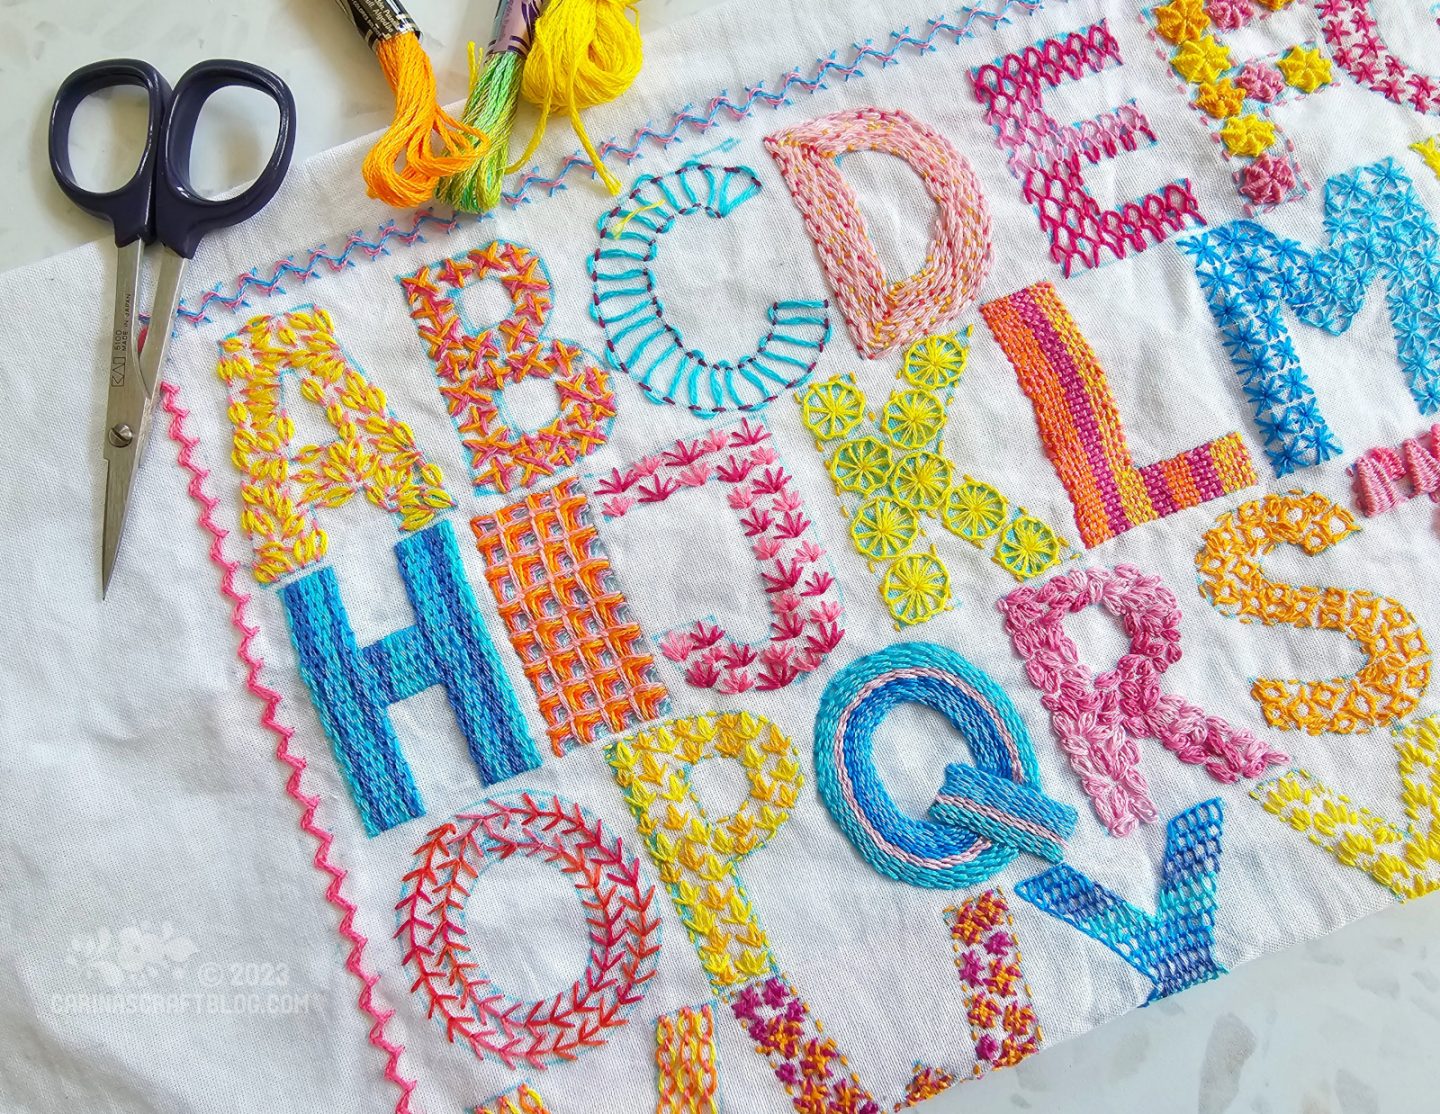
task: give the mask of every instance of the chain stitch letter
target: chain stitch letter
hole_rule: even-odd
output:
[[[975,298],[994,257],[990,218],[981,186],[968,162],[943,135],[903,111],[865,107],[831,114],[767,136],[764,142],[793,195],[858,352],[869,359],[937,332]],[[887,281],[854,191],[837,165],[841,156],[857,151],[878,151],[905,160],[918,175],[938,211],[924,263],[919,272],[898,281]]]

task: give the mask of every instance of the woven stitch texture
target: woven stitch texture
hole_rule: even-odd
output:
[[[1440,626],[1433,568],[1433,236],[1440,182],[1416,146],[1440,128],[1427,87],[1365,76],[1356,0],[1323,14],[1307,0],[1215,35],[1267,57],[1313,41],[1332,63],[1331,87],[1290,94],[1275,110],[1311,189],[1257,210],[1194,95],[1135,8],[1113,0],[1018,0],[967,10],[777,0],[651,37],[635,92],[586,116],[630,194],[646,175],[672,191],[674,221],[660,237],[653,184],[623,204],[596,187],[557,136],[486,221],[390,211],[357,196],[359,147],[300,168],[261,218],[205,243],[167,363],[166,413],[142,470],[114,589],[102,608],[93,591],[106,328],[99,304],[111,249],[91,248],[0,278],[1,365],[15,431],[1,442],[5,640],[0,640],[0,735],[10,741],[0,858],[21,873],[0,899],[16,945],[0,993],[44,1015],[7,1014],[0,1035],[29,1065],[78,1056],[72,1096],[7,1071],[0,1094],[25,1114],[79,1106],[290,1109],[650,1109],[664,1062],[729,1113],[885,1108],[928,1093],[963,1108],[976,1069],[1077,1035],[1125,1011],[1433,888],[1432,830],[1429,638]],[[893,613],[837,494],[830,456],[804,418],[806,386],[840,381],[870,399],[876,440],[924,437],[897,487],[927,507],[925,556],[944,566],[946,603]],[[265,1025],[241,1014],[54,1014],[53,1000],[107,989],[73,942],[167,921],[199,949],[177,984],[193,989],[200,963],[287,962],[294,987],[324,995],[324,1015]],[[993,871],[926,886],[878,869],[832,809],[816,719],[847,670],[891,652],[938,674],[872,709],[868,770],[922,856],[986,843]],[[773,146],[839,117],[854,148],[870,123],[911,119],[965,158],[969,202],[879,150],[812,155],[854,193],[811,196],[859,212],[874,259],[854,271],[882,328],[862,346]],[[1196,210],[1163,213],[1067,271],[974,86],[978,69],[1030,52],[1058,67],[1028,89],[1033,159],[1071,158],[1102,213],[1187,184]],[[1087,402],[1046,413],[1104,424],[1086,474],[1061,472],[1041,415],[981,308],[1050,285],[1102,376],[1140,488],[1107,504],[1104,477],[1131,484],[1093,367]],[[429,832],[521,797],[583,811],[482,844],[488,868],[467,886],[462,938],[427,994],[396,915]],[[666,323],[694,353],[695,397],[610,362],[618,326],[596,320],[596,251],[642,252]],[[984,931],[1029,989],[975,1003],[949,911],[1003,891],[1010,921]],[[912,344],[943,335],[967,347],[938,428],[923,400],[886,414]],[[1350,516],[1328,545],[1277,529],[1240,547],[1212,534],[1284,511],[1292,488]],[[1433,66],[1434,23],[1424,5],[1375,5],[1378,34],[1410,72]],[[482,979],[505,993],[479,1043],[461,1032],[476,1003],[431,1010],[446,994],[483,996]],[[738,371],[774,325],[801,341],[754,384]],[[1161,466],[1204,445],[1235,448],[1231,480]],[[261,370],[286,319],[298,329],[283,373],[221,378],[240,354]],[[517,317],[502,275],[544,286],[544,327]],[[1008,721],[1029,752],[998,773],[984,725]],[[993,719],[942,693],[956,676],[1009,702]],[[933,565],[908,564],[894,598],[934,599]],[[633,958],[630,986],[583,986],[592,946],[610,972]],[[931,294],[888,312],[886,284],[919,273]],[[1274,93],[1272,78],[1252,72],[1237,117]],[[711,1011],[660,1047],[658,1020]],[[911,373],[947,375],[940,356]]]

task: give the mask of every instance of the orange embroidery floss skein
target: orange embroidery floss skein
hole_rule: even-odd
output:
[[[433,198],[439,180],[448,175],[463,173],[488,152],[491,145],[487,133],[454,119],[438,105],[435,76],[429,59],[421,45],[418,26],[399,0],[336,0],[375,53],[396,100],[394,120],[366,157],[362,171],[370,196],[399,208],[413,208]]]

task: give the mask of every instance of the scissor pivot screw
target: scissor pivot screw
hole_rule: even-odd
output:
[[[109,432],[109,438],[112,444],[117,447],[128,447],[134,439],[134,433],[129,425],[122,422],[112,427]]]

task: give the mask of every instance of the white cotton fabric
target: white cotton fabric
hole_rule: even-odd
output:
[[[106,241],[0,277],[0,372],[10,415],[0,446],[0,789],[1,1107],[16,1112],[266,1109],[385,1112],[402,1100],[365,1016],[315,852],[236,652],[238,636],[164,414],[158,412],[110,599],[99,596],[105,338],[113,251]],[[164,377],[178,387],[228,561],[237,562],[263,685],[275,690],[344,880],[385,1026],[417,1112],[457,1112],[530,1078],[556,1112],[646,1110],[654,1097],[654,1017],[713,996],[667,895],[658,978],[608,1046],[542,1072],[512,1071],[446,1042],[400,964],[394,907],[424,831],[486,796],[526,788],[576,799],[644,855],[599,743],[556,759],[472,547],[467,521],[510,500],[470,493],[467,465],[395,276],[502,236],[540,251],[555,282],[549,332],[601,352],[584,264],[611,198],[578,172],[557,192],[366,258],[177,330]],[[1058,91],[1046,102],[1058,120],[1080,119],[1136,97],[1160,137],[1156,146],[1086,169],[1087,183],[1108,204],[1187,176],[1213,225],[1242,216],[1229,171],[1127,2],[1076,0],[1010,10],[1008,21],[864,75],[715,126],[613,168],[628,181],[702,155],[755,170],[763,191],[723,221],[688,219],[664,240],[657,269],[670,321],[705,352],[738,357],[752,348],[770,302],[828,294],[812,245],[761,139],[782,127],[859,104],[905,109],[948,136],[979,175],[995,226],[995,262],[979,302],[1051,279],[1103,362],[1140,464],[1239,429],[1262,477],[1258,487],[1135,529],[1066,567],[1133,565],[1162,578],[1181,601],[1184,656],[1163,685],[1286,750],[1315,777],[1399,819],[1398,780],[1389,734],[1309,737],[1268,731],[1248,689],[1253,676],[1324,677],[1353,671],[1360,658],[1340,634],[1242,625],[1210,608],[1195,591],[1194,554],[1214,516],[1244,500],[1298,485],[1351,506],[1349,459],[1424,429],[1397,365],[1381,287],[1341,338],[1295,327],[1294,342],[1346,457],[1282,480],[1273,475],[1188,259],[1171,242],[1064,281],[965,80],[974,65],[1108,16],[1126,64]],[[849,539],[829,478],[789,396],[765,415],[844,588],[847,637],[818,672],[782,691],[726,697],[695,689],[661,659],[676,715],[740,707],[773,719],[797,744],[807,782],[789,823],[740,872],[781,964],[884,1109],[899,1099],[917,1059],[967,1074],[974,1057],[942,911],[965,895],[913,888],[880,876],[854,851],[817,796],[811,755],[815,706],[835,670],[902,637],[948,644],[987,671],[1011,696],[1030,730],[1046,791],[1081,815],[1066,861],[1146,909],[1153,907],[1166,818],[1213,795],[1226,802],[1216,953],[1227,967],[1333,929],[1394,900],[1362,871],[1344,868],[1248,799],[1249,782],[1226,787],[1147,742],[1142,761],[1162,821],[1119,840],[1099,825],[993,607],[1014,583],[983,554],[933,528],[959,606],[897,636]],[[390,710],[429,813],[373,839],[365,836],[297,667],[277,594],[250,577],[215,345],[249,318],[313,303],[331,311],[342,345],[412,429],[460,505],[451,517],[476,598],[546,762],[533,773],[487,790],[479,784],[441,689],[432,689]],[[645,70],[631,94],[586,116],[592,135],[620,135],[782,75],[905,26],[923,34],[930,3],[774,2],[727,6],[647,39]],[[764,635],[764,598],[715,487],[648,511],[645,530],[607,530],[612,564],[647,633],[713,615],[743,637]],[[946,448],[954,459],[1078,541],[1069,505],[1012,369],[971,305],[952,324],[975,324],[969,368],[951,406]],[[257,220],[207,239],[190,273],[191,296],[282,258],[412,219],[361,196],[362,140],[295,167],[283,192]],[[1316,190],[1263,219],[1276,234],[1320,245],[1323,179],[1388,156],[1400,159],[1429,213],[1440,214],[1440,182],[1406,149],[1434,123],[1359,87],[1337,68],[1336,88],[1277,109]],[[547,996],[576,977],[586,951],[577,903],[551,870],[530,861],[494,868],[472,902],[471,930],[497,980],[519,997]],[[1024,855],[990,882],[1007,890],[1047,1044],[1076,1035],[1144,1001],[1147,981],[1096,943],[1012,895],[1042,864]],[[1281,551],[1265,563],[1279,580],[1367,588],[1399,599],[1439,638],[1432,509],[1422,501],[1363,523],[1363,533],[1315,559]],[[413,622],[392,558],[393,522],[360,500],[323,518],[348,612],[361,645]],[[900,806],[919,815],[964,745],[935,714],[901,708],[876,738],[879,767]],[[891,273],[908,273],[922,256],[929,215],[908,172],[872,155],[846,161]],[[705,427],[680,409],[652,404],[618,371],[620,414],[609,442],[580,468],[599,473]],[[721,1097],[729,1114],[784,1111],[788,1098],[726,1009],[717,1008]],[[218,963],[222,992],[308,994],[306,1012],[286,1015],[172,1005],[137,1014],[104,1012],[84,995],[197,993]],[[836,312],[817,378],[852,370],[873,401],[889,393],[900,356],[859,360]],[[1378,4],[1388,40],[1421,65],[1436,30],[1418,8]],[[1319,35],[1312,5],[1299,4],[1241,39],[1258,53]],[[1066,624],[1089,663],[1108,668],[1120,646],[1115,628],[1090,613]],[[571,140],[554,126],[538,163],[556,168]]]

